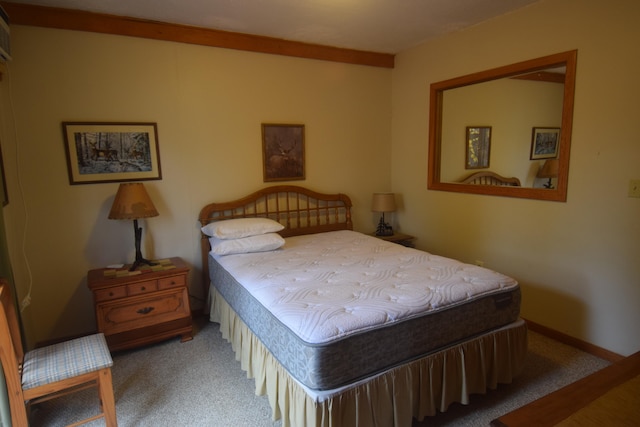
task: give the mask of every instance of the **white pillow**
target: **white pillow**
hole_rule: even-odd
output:
[[[276,232],[235,239],[220,239],[213,237],[209,238],[211,245],[211,252],[217,255],[224,255],[245,253],[271,251],[279,248],[283,246],[286,241]]]
[[[238,218],[227,220],[219,221],[208,224],[201,228],[202,232],[208,236],[220,239],[234,239],[275,232],[282,230],[284,226],[276,221],[266,218]]]

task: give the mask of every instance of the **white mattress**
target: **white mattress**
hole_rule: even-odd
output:
[[[461,304],[479,297],[518,287],[514,279],[491,270],[394,244],[360,233],[348,230],[286,238],[285,247],[276,251],[213,257],[264,306],[276,316],[284,325],[309,344],[324,344],[377,327],[381,324],[388,325],[422,315],[426,311],[435,312]]]

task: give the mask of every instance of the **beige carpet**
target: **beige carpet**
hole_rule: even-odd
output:
[[[118,421],[120,427],[145,426],[279,426],[280,422],[273,422],[266,396],[255,396],[253,380],[248,380],[236,361],[230,345],[220,337],[218,325],[199,321],[193,341],[181,343],[176,339],[134,350],[117,353],[114,357],[113,375]],[[421,423],[414,422],[414,426],[488,426],[491,420],[602,368],[609,363],[537,334],[530,332],[530,348],[524,372],[512,384],[500,386],[484,395],[473,395],[469,405],[454,404],[445,412],[429,418]],[[80,397],[68,397],[34,406],[32,426],[60,426],[97,411],[97,394],[84,391]],[[94,422],[89,426],[102,426],[103,422]]]

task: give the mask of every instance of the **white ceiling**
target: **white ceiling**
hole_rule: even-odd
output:
[[[465,28],[534,3],[540,0],[8,0],[12,2],[73,9],[230,31],[344,48],[395,54],[435,37]]]

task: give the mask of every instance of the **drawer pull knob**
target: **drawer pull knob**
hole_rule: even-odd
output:
[[[137,313],[145,315],[149,313],[154,310],[154,307],[144,307],[144,308],[137,310]]]
[[[145,291],[146,289],[145,285],[144,287],[143,285],[141,288],[142,291]]]
[[[109,296],[114,296],[114,293],[113,292],[109,292]]]

